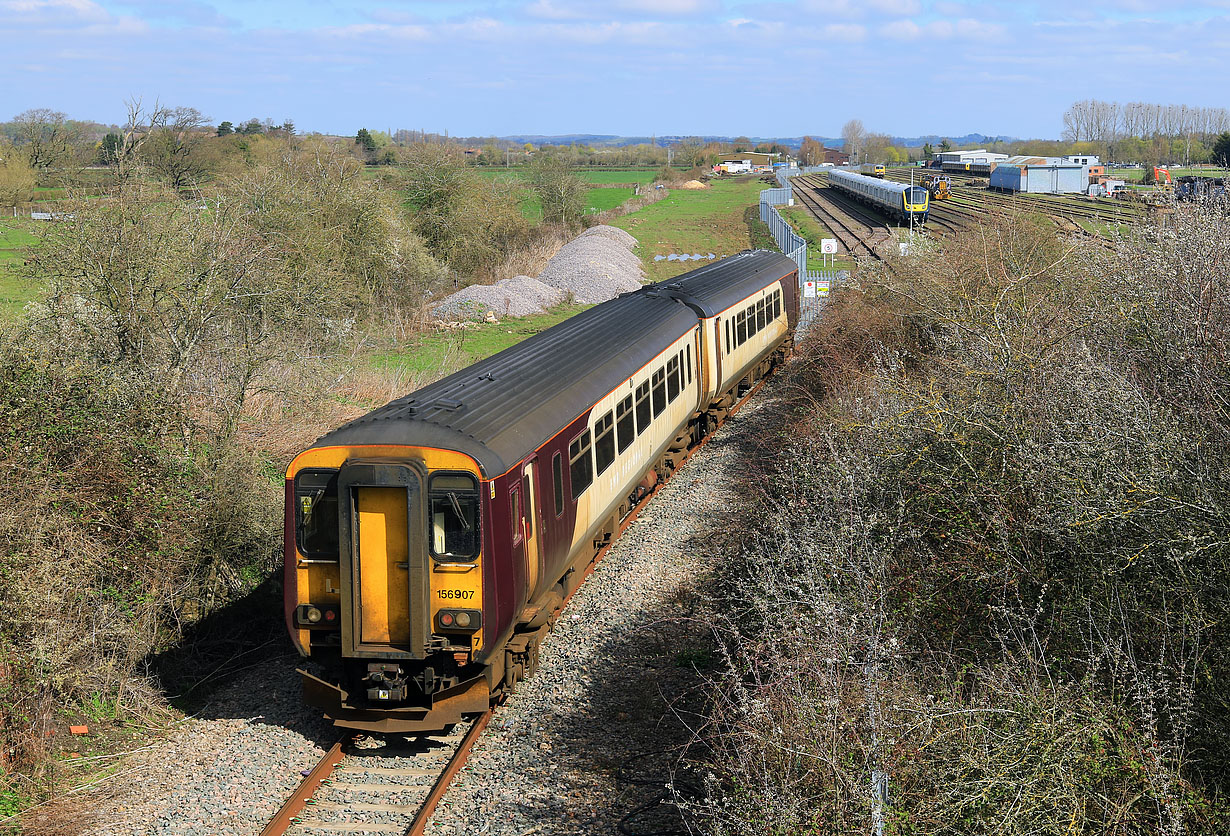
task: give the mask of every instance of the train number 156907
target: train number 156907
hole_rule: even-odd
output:
[[[472,599],[475,593],[473,590],[438,590],[438,597],[442,600],[468,600]]]

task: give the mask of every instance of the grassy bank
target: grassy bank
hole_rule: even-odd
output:
[[[652,281],[660,281],[696,267],[696,262],[653,261],[655,255],[694,253],[705,255],[711,252],[722,258],[753,246],[765,246],[764,237],[754,238],[763,228],[756,211],[760,191],[768,187],[755,177],[734,179],[716,179],[704,190],[673,189],[669,197],[630,215],[613,220],[612,225],[624,229],[637,238],[648,278]]]
[[[496,323],[478,322],[466,324],[470,327],[421,334],[411,341],[393,350],[381,351],[372,355],[370,361],[375,368],[394,372],[412,379],[425,381],[445,376],[494,354],[567,319],[590,306],[584,305],[562,305],[540,315],[518,318],[509,318]]]

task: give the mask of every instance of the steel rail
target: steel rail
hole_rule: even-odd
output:
[[[282,836],[291,825],[295,823],[295,818],[303,809],[345,756],[345,749],[354,736],[348,733],[335,743],[308,774],[271,820],[260,832],[260,836]]]
[[[489,710],[475,720],[444,769],[433,785],[429,795],[405,832],[405,836],[422,836],[438,804],[443,798],[452,782],[468,760],[469,753],[490,720],[493,712]]]

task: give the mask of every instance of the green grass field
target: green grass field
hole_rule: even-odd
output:
[[[563,305],[539,315],[520,318],[509,318],[497,323],[476,322],[473,327],[462,330],[428,333],[394,351],[378,353],[372,356],[372,363],[379,368],[397,368],[419,379],[433,379],[446,375],[494,354],[550,327],[589,307],[585,305]]]
[[[32,231],[38,222],[27,219],[0,218],[0,321],[12,320],[20,315],[24,306],[36,296],[37,290],[18,275],[16,268],[21,262],[26,248],[36,243],[36,238]]]
[[[754,245],[764,246],[764,238],[756,234],[763,229],[757,210],[760,191],[766,188],[759,178],[744,178],[713,180],[709,189],[693,191],[678,189],[672,191],[669,197],[631,214],[615,219],[611,224],[630,232],[641,243],[639,252],[650,281],[660,281],[699,266],[697,262],[653,261],[655,255],[698,253],[704,255],[711,252],[723,258]]]
[[[587,191],[585,214],[595,214],[617,207],[634,196],[632,189],[612,188],[594,188]],[[534,223],[540,222],[542,218],[541,204],[537,195],[533,192],[527,189],[521,201],[520,208],[524,217]]]
[[[579,170],[574,173],[586,182],[595,184],[632,183],[646,184],[651,182],[659,169],[650,170],[614,171],[597,171]],[[529,167],[480,167],[475,169],[481,176],[506,179],[514,181],[523,181],[529,178]]]

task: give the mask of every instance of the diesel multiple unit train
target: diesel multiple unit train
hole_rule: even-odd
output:
[[[376,732],[405,733],[437,731],[485,709],[535,668],[539,643],[594,559],[618,536],[629,516],[790,350],[798,317],[797,266],[781,254],[751,250],[593,307],[523,342],[341,427],[318,440],[289,464],[285,485],[285,613],[291,638],[308,661],[302,670],[305,698],[340,726]]]
[[[929,194],[926,188],[876,178],[845,170],[836,169],[829,172],[828,177],[831,186],[880,211],[907,224],[913,219],[916,224],[925,222],[929,208]]]

